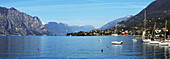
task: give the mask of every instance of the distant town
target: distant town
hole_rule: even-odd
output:
[[[133,30],[120,29],[118,30],[114,28],[109,29],[105,30],[94,30],[87,32],[79,31],[81,32],[75,33],[68,33],[67,36],[141,36],[143,31],[144,30],[139,30],[142,28],[137,27],[133,27]],[[165,32],[165,28],[159,28],[155,29],[155,31],[152,31],[148,29],[146,29],[146,36],[150,35],[148,34],[153,34],[158,36],[161,37],[162,36],[163,37]],[[169,35],[168,30],[167,28],[166,32],[168,36]],[[152,33],[153,32],[155,33]]]

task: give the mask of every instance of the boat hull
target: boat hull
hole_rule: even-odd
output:
[[[149,44],[159,44],[161,42],[155,41],[150,41]]]
[[[148,43],[152,40],[145,39],[141,41],[145,42],[143,43]]]
[[[170,44],[165,42],[166,43],[164,43],[160,42],[159,45],[162,46],[168,46]]]
[[[122,45],[124,43],[122,42],[111,42],[111,44],[116,45]]]

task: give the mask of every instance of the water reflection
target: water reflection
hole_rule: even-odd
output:
[[[143,44],[143,51],[145,56],[148,56],[148,58],[155,58],[168,59],[169,57],[169,49],[168,51],[169,47],[167,46],[161,46],[154,44]]]
[[[38,53],[41,51],[37,51],[36,48],[42,46],[40,45],[41,41],[40,42],[39,37],[28,37],[30,36],[26,37],[20,37],[16,36],[13,36],[9,37],[0,37],[0,57],[9,57],[24,56],[36,56],[40,55],[36,53]]]

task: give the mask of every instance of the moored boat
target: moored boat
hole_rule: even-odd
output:
[[[169,49],[170,47],[170,42],[168,45]]]
[[[118,45],[122,45],[123,43],[123,41],[112,41],[111,44]]]
[[[170,40],[165,39],[165,42],[170,42]]]
[[[162,46],[168,46],[169,42],[159,42],[159,45]]]
[[[167,33],[166,35],[167,28],[166,30],[167,26],[167,21],[166,19],[165,26],[165,33],[164,38],[165,38],[164,42],[160,42],[159,45],[163,45],[168,46],[169,44],[169,40],[165,39],[168,37],[166,37]]]
[[[152,40],[150,39],[143,39],[142,41],[145,43],[148,43]]]
[[[159,44],[161,42],[157,41],[150,41],[149,44]]]

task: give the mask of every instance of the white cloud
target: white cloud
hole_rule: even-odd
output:
[[[28,4],[32,4],[41,3],[42,1],[44,2],[48,2],[49,0],[30,0],[32,1],[27,1],[17,2],[13,3],[15,2],[1,4],[8,7],[17,7],[19,9],[24,10],[39,11],[43,11],[48,10],[48,11],[63,10],[75,10],[90,9],[96,9],[111,8],[143,8],[146,6],[140,5],[137,4],[144,4],[144,2],[131,2],[121,3],[123,2],[119,3],[121,2],[117,3],[103,3],[102,0],[86,0],[88,1],[101,2],[99,3],[94,3],[80,4],[66,4],[58,5],[56,2],[56,5],[46,5],[40,4],[42,5],[37,4],[39,5],[35,5],[33,6]],[[52,3],[52,1],[56,1],[54,0],[50,0]],[[23,5],[25,6],[22,6]]]
[[[26,10],[39,11],[43,11],[47,10],[48,11],[63,10],[75,10],[90,9],[97,9],[112,8],[144,8],[145,6],[138,5],[134,5],[130,3],[93,3],[89,4],[71,4],[59,5],[55,5],[41,6],[36,6],[22,7],[18,7],[19,9]],[[117,6],[117,5],[121,5],[122,6]]]

